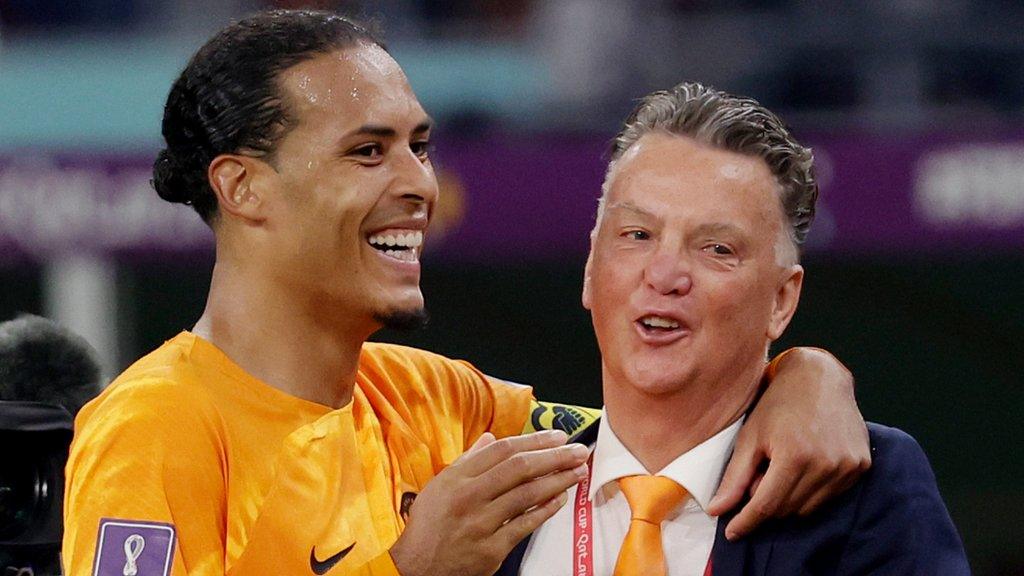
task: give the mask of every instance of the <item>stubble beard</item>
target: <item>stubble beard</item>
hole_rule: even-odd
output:
[[[421,307],[413,310],[394,310],[386,312],[379,312],[374,314],[374,318],[385,328],[405,332],[410,332],[424,328],[429,323],[429,314],[425,308]]]

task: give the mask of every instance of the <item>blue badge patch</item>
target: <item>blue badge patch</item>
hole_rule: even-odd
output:
[[[176,535],[174,525],[162,523],[103,518],[100,523],[95,564],[93,576],[168,576],[171,571]]]

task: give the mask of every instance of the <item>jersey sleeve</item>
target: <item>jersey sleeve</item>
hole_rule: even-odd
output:
[[[510,382],[486,375],[464,361],[459,361],[463,389],[469,392],[461,405],[465,436],[464,440],[467,448],[485,432],[490,432],[499,438],[520,434],[528,421],[533,394],[531,387]]]
[[[121,383],[83,410],[76,423],[76,431],[66,471],[63,554],[64,572],[67,576],[141,574],[185,576],[224,574],[225,538],[225,490],[223,444],[214,409],[197,402],[193,394],[172,383],[146,379]]]

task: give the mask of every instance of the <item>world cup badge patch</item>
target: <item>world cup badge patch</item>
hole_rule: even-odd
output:
[[[97,544],[97,550],[93,576],[168,576],[171,572],[176,535],[174,526],[170,524],[118,519],[101,519]]]

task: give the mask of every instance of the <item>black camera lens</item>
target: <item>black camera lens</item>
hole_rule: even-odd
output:
[[[10,540],[16,538],[30,527],[36,519],[37,513],[48,496],[48,484],[45,478],[41,476],[38,465],[24,466],[24,460],[22,466],[4,469],[0,469],[0,540]]]

